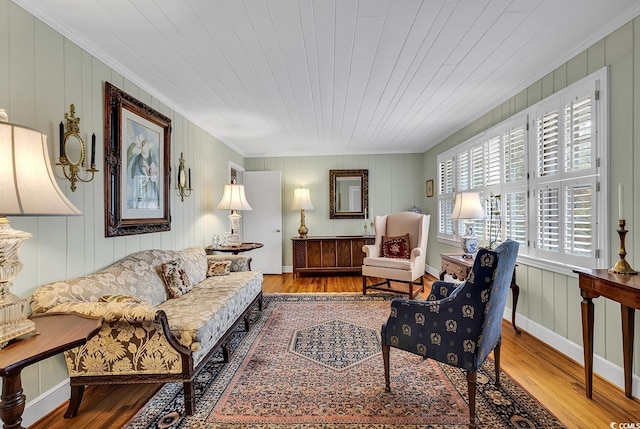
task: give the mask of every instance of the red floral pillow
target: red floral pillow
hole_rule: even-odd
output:
[[[163,279],[167,288],[170,298],[177,298],[191,290],[193,286],[187,274],[182,265],[181,259],[177,259],[161,265]]]
[[[403,236],[391,237],[382,236],[382,256],[389,258],[400,258],[409,259],[411,251],[409,243],[409,235],[408,233]]]

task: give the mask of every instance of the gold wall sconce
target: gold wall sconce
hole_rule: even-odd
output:
[[[80,131],[79,126],[80,118],[75,117],[75,105],[71,104],[69,113],[65,113],[66,127],[64,123],[60,121],[60,155],[58,165],[62,167],[65,178],[71,182],[71,190],[76,191],[76,181],[87,183],[93,180],[94,175],[97,171],[95,163],[95,133],[92,134],[91,155],[91,161],[89,169],[85,167],[86,157],[86,147],[80,135]],[[82,168],[85,172],[81,178],[80,171]]]
[[[182,151],[179,161],[177,184],[176,188],[179,196],[181,197],[181,201],[184,201],[184,198],[190,196],[192,191],[191,180],[191,171],[189,167],[187,175],[185,172],[185,162]],[[188,175],[188,181],[186,180]]]

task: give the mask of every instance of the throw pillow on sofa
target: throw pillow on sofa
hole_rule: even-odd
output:
[[[104,295],[99,298],[99,302],[106,302],[127,303],[142,303],[142,301],[136,297],[130,295],[118,294],[112,295]]]
[[[216,276],[221,276],[230,274],[231,261],[227,260],[220,261],[218,260],[209,260],[208,262],[207,277]]]
[[[169,294],[171,298],[177,298],[191,290],[193,286],[186,272],[182,266],[182,260],[177,259],[161,265],[162,275]]]
[[[409,235],[408,233],[403,236],[391,237],[382,236],[382,256],[388,258],[400,258],[409,259],[411,250],[409,246]]]

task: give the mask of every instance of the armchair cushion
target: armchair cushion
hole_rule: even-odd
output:
[[[409,240],[409,235],[408,233],[402,236],[393,237],[383,236],[382,239],[382,257],[391,258],[400,258],[409,259],[411,251]]]

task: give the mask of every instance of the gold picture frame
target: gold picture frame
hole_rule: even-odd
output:
[[[434,195],[434,180],[432,179],[426,181],[426,196],[429,197],[433,197]]]

